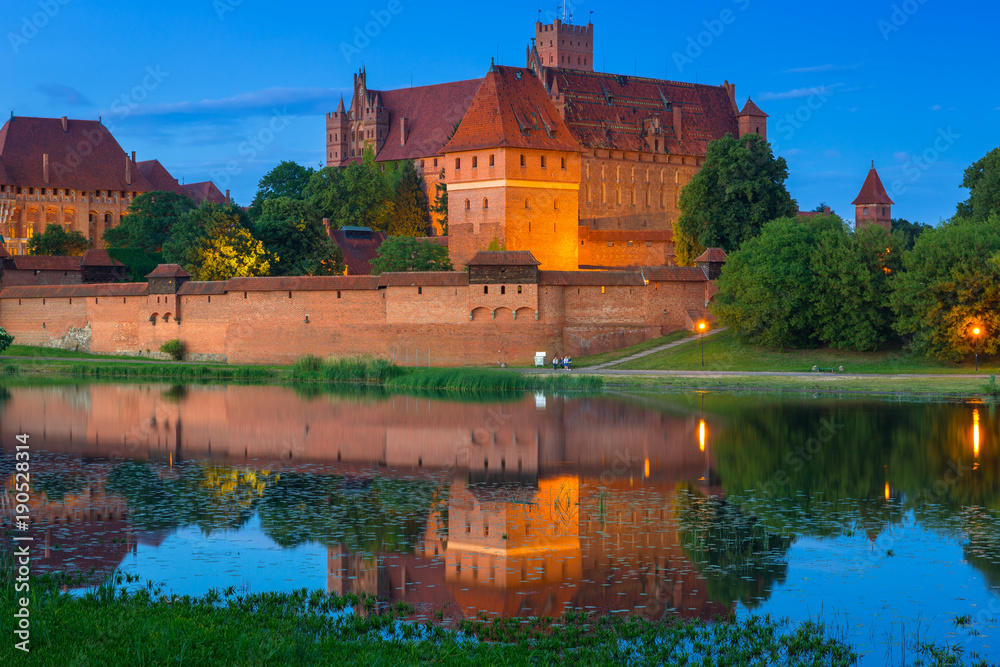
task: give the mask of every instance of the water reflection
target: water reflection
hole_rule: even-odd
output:
[[[725,396],[596,398],[527,397],[507,402],[459,403],[424,398],[311,395],[270,387],[171,387],[96,385],[58,388],[11,388],[1,406],[2,468],[7,488],[12,488],[14,434],[28,432],[35,452],[32,518],[38,539],[47,546],[39,567],[107,570],[126,563],[181,586],[190,568],[212,586],[253,569],[257,588],[325,587],[334,593],[365,592],[414,604],[423,614],[520,616],[557,615],[568,609],[639,614],[652,618],[733,616],[750,609],[803,619],[825,604],[863,608],[869,598],[894,610],[888,617],[919,613],[923,603],[945,633],[948,613],[989,608],[1000,582],[999,455],[988,446],[997,429],[994,406],[752,400]],[[964,582],[964,596],[913,598],[913,592],[942,578]],[[150,563],[171,563],[181,536],[199,556],[183,567],[157,570]],[[988,641],[1000,609],[976,626],[978,646]],[[309,558],[326,562],[318,575]]]

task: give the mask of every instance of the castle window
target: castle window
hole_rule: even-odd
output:
[[[633,247],[633,241],[627,241],[627,247]]]
[[[526,164],[526,157],[523,153],[520,156],[520,166],[525,168]]]
[[[292,291],[289,291],[288,294],[288,298],[291,299],[293,298]]]
[[[436,158],[434,158],[433,162],[433,166],[436,167],[438,166],[438,159]]]
[[[484,294],[488,294],[488,285],[484,285]]]
[[[478,167],[478,158],[477,156],[473,156],[472,161],[472,168],[475,169]]]
[[[523,286],[519,285],[517,287],[517,293],[520,294],[522,293],[522,287]]]
[[[506,290],[505,286],[501,286],[501,295],[505,295],[506,291]]]
[[[541,156],[540,161],[541,168],[546,168],[546,158],[545,156]]]
[[[554,56],[550,55],[550,64],[554,64]]]
[[[470,210],[471,208],[471,202],[468,198],[465,202],[465,208],[466,210]]]
[[[418,286],[418,295],[422,295],[422,286]]]
[[[461,158],[456,158],[455,161],[455,170],[457,171],[461,169]]]
[[[558,210],[558,200],[554,200],[554,210]]]
[[[606,288],[607,287],[603,286],[601,288],[601,293],[604,294],[606,293]]]
[[[487,198],[484,198],[483,203],[483,207],[484,209],[488,209],[489,207],[489,203]]]
[[[420,163],[420,167],[423,168],[425,167],[425,160],[421,160]]]
[[[866,215],[868,214],[868,207],[864,207],[863,210],[863,214]]]
[[[490,154],[489,159],[489,166],[491,167],[495,166],[495,158],[494,154]]]
[[[614,247],[614,242],[612,241],[608,241],[607,244],[608,247]]]
[[[524,208],[527,209],[529,208],[529,198],[525,198],[524,203]]]
[[[646,241],[645,245],[647,246],[645,247],[652,247],[652,241]]]
[[[337,297],[338,299],[342,298],[341,290],[340,292],[338,289],[337,293]]]
[[[564,156],[562,159],[561,157],[561,167],[562,169],[566,169],[566,160]]]

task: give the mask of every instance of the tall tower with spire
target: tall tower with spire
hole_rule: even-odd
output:
[[[852,203],[856,208],[855,230],[859,230],[866,225],[879,225],[891,233],[891,208],[894,203],[889,197],[874,166],[874,161],[859,194]]]
[[[327,146],[326,166],[339,166],[347,156],[349,148],[348,136],[350,132],[350,123],[342,95],[336,111],[328,114],[326,120]]]

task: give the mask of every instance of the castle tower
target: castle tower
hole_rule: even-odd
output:
[[[758,134],[762,139],[767,140],[767,122],[768,114],[761,111],[749,97],[743,109],[739,114],[738,119],[739,135],[742,136],[752,133]]]
[[[564,23],[558,18],[551,24],[536,23],[536,46],[543,66],[588,71],[594,71],[593,62],[593,24],[589,23],[585,26]]]
[[[326,124],[327,136],[327,166],[339,166],[347,158],[349,150],[349,142],[350,124],[347,112],[345,108],[343,97],[341,97],[337,110],[327,114]]]
[[[856,208],[855,230],[859,230],[864,226],[873,224],[881,226],[891,233],[891,208],[894,203],[889,197],[872,162],[872,166],[859,194],[852,203]]]

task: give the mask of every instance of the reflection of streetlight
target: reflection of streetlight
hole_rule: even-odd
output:
[[[705,364],[704,361],[704,334],[708,325],[703,321],[698,323],[698,328],[700,332],[701,344],[701,364],[703,368]]]
[[[972,332],[974,336],[975,340],[975,360],[976,372],[978,372],[978,345],[979,337],[981,333],[981,329],[979,327],[975,327]]]
[[[973,435],[974,457],[978,459],[980,447],[980,417],[978,409],[974,409],[973,416]]]
[[[700,451],[704,452],[706,448],[706,424],[704,420],[701,420],[699,426],[699,437]]]

